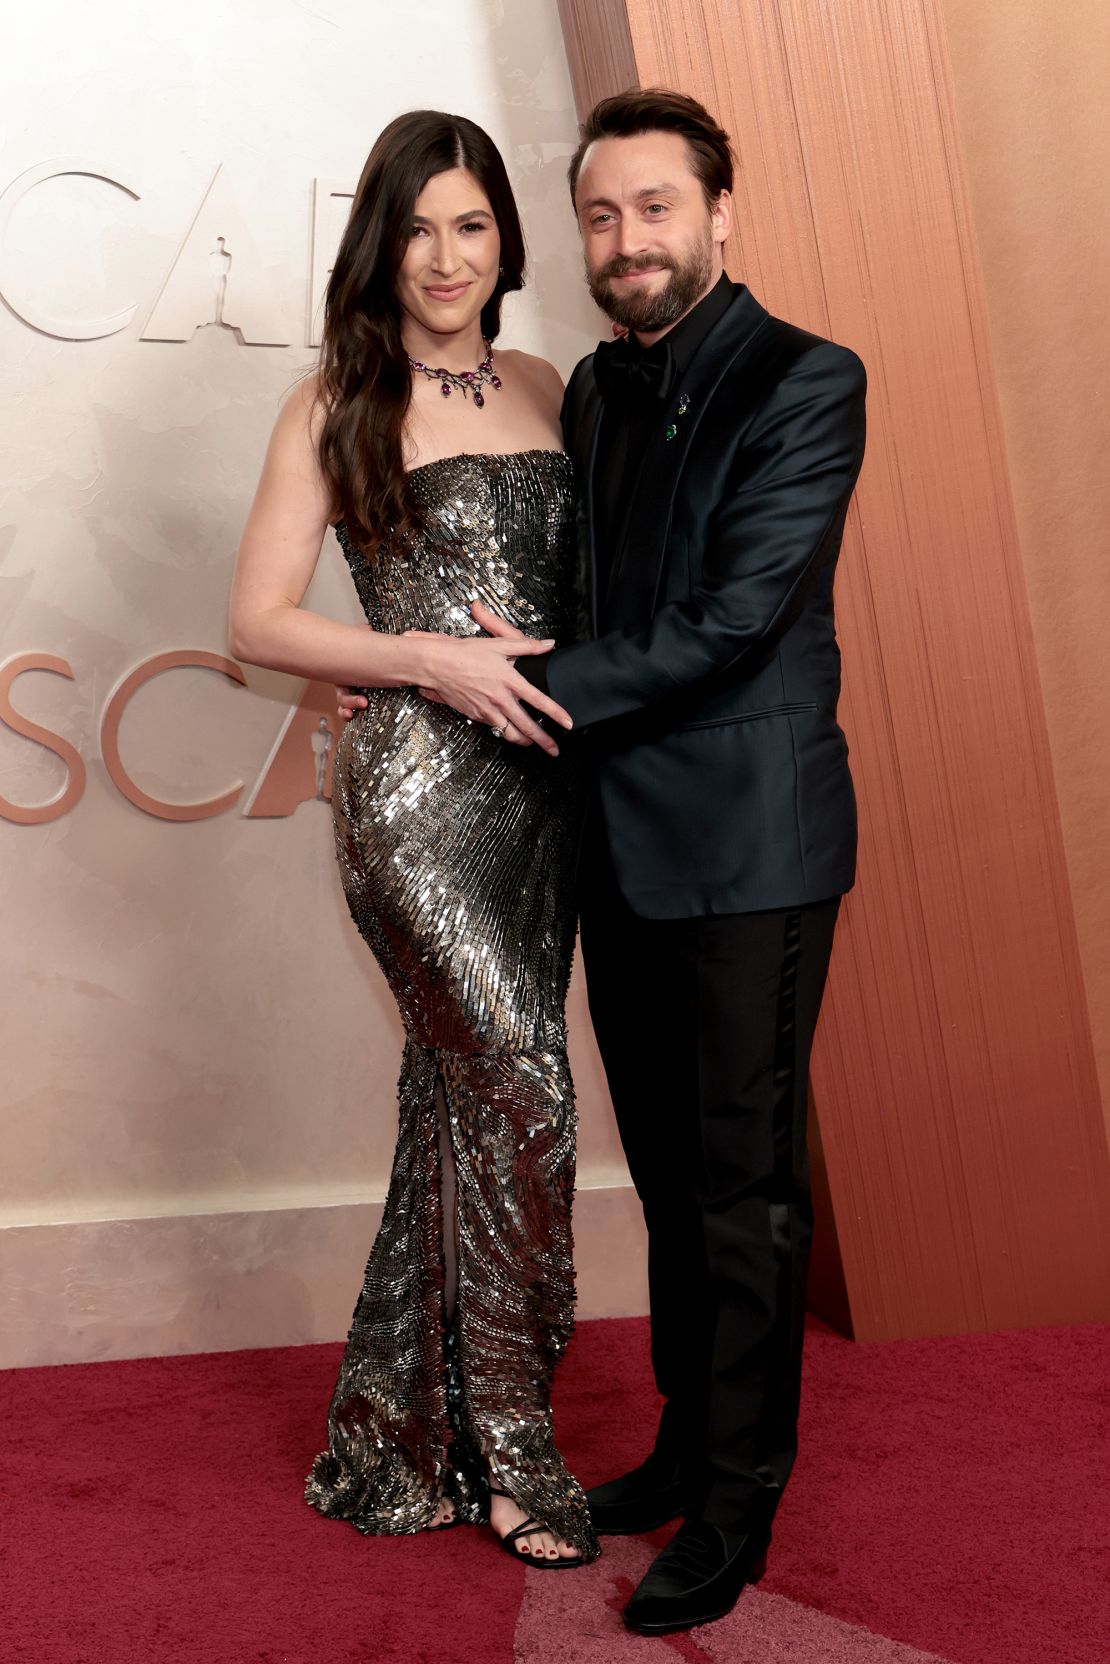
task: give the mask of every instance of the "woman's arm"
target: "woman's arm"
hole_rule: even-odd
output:
[[[555,755],[558,747],[519,704],[520,695],[567,727],[570,720],[552,700],[542,701],[513,667],[514,657],[548,650],[554,643],[495,641],[487,637],[464,638],[391,635],[359,625],[346,625],[303,609],[301,604],[318,562],[325,532],[334,510],[319,463],[316,442],[322,413],[314,400],[314,383],[310,378],[293,390],[279,413],[240,545],[230,604],[229,643],[232,654],[243,661],[309,678],[358,686],[427,685],[467,717],[506,731],[510,728]]]
[[[229,644],[233,655],[250,663],[314,679],[339,680],[369,686],[403,686],[419,680],[425,669],[419,643],[332,620],[302,609],[301,604],[319,560],[323,539],[333,510],[318,459],[315,442],[323,412],[314,406],[314,381],[310,379],[298,385],[284,402],[273,430],[256,493],[240,543],[229,613]]]

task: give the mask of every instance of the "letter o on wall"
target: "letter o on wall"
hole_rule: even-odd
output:
[[[115,313],[91,319],[64,319],[53,317],[29,298],[12,299],[13,287],[9,278],[6,244],[9,223],[16,208],[32,189],[50,179],[67,175],[80,175],[101,179],[138,201],[139,194],[106,173],[72,160],[56,159],[37,165],[21,174],[0,194],[0,293],[12,311],[37,330],[58,339],[81,340],[99,339],[122,331],[135,314],[137,302]]]

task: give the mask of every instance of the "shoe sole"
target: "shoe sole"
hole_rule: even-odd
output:
[[[654,1518],[649,1522],[639,1523],[635,1526],[619,1527],[601,1525],[593,1520],[595,1532],[599,1536],[621,1537],[646,1534],[672,1521],[683,1517],[683,1510],[668,1512]]]
[[[708,1623],[717,1621],[730,1613],[738,1603],[745,1587],[757,1584],[765,1574],[766,1563],[753,1566],[751,1574],[745,1581],[735,1598],[718,1611],[702,1616],[691,1622],[681,1622],[666,1624],[641,1624],[630,1622],[626,1615],[624,1621],[625,1627],[631,1632],[652,1636],[658,1636],[692,1629]]]

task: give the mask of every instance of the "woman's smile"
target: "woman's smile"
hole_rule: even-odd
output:
[[[471,285],[469,279],[451,284],[429,285],[424,286],[424,293],[432,299],[441,302],[453,301],[459,298],[468,290]]]

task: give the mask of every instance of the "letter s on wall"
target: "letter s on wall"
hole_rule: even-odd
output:
[[[38,670],[49,671],[74,680],[74,673],[65,659],[49,653],[25,652],[13,656],[0,665],[0,721],[15,733],[34,741],[56,754],[67,767],[68,778],[60,793],[47,803],[30,807],[15,804],[0,795],[0,817],[20,825],[38,825],[57,820],[75,806],[85,789],[86,771],[83,759],[69,742],[16,711],[10,701],[10,689],[16,678],[25,671]]]

